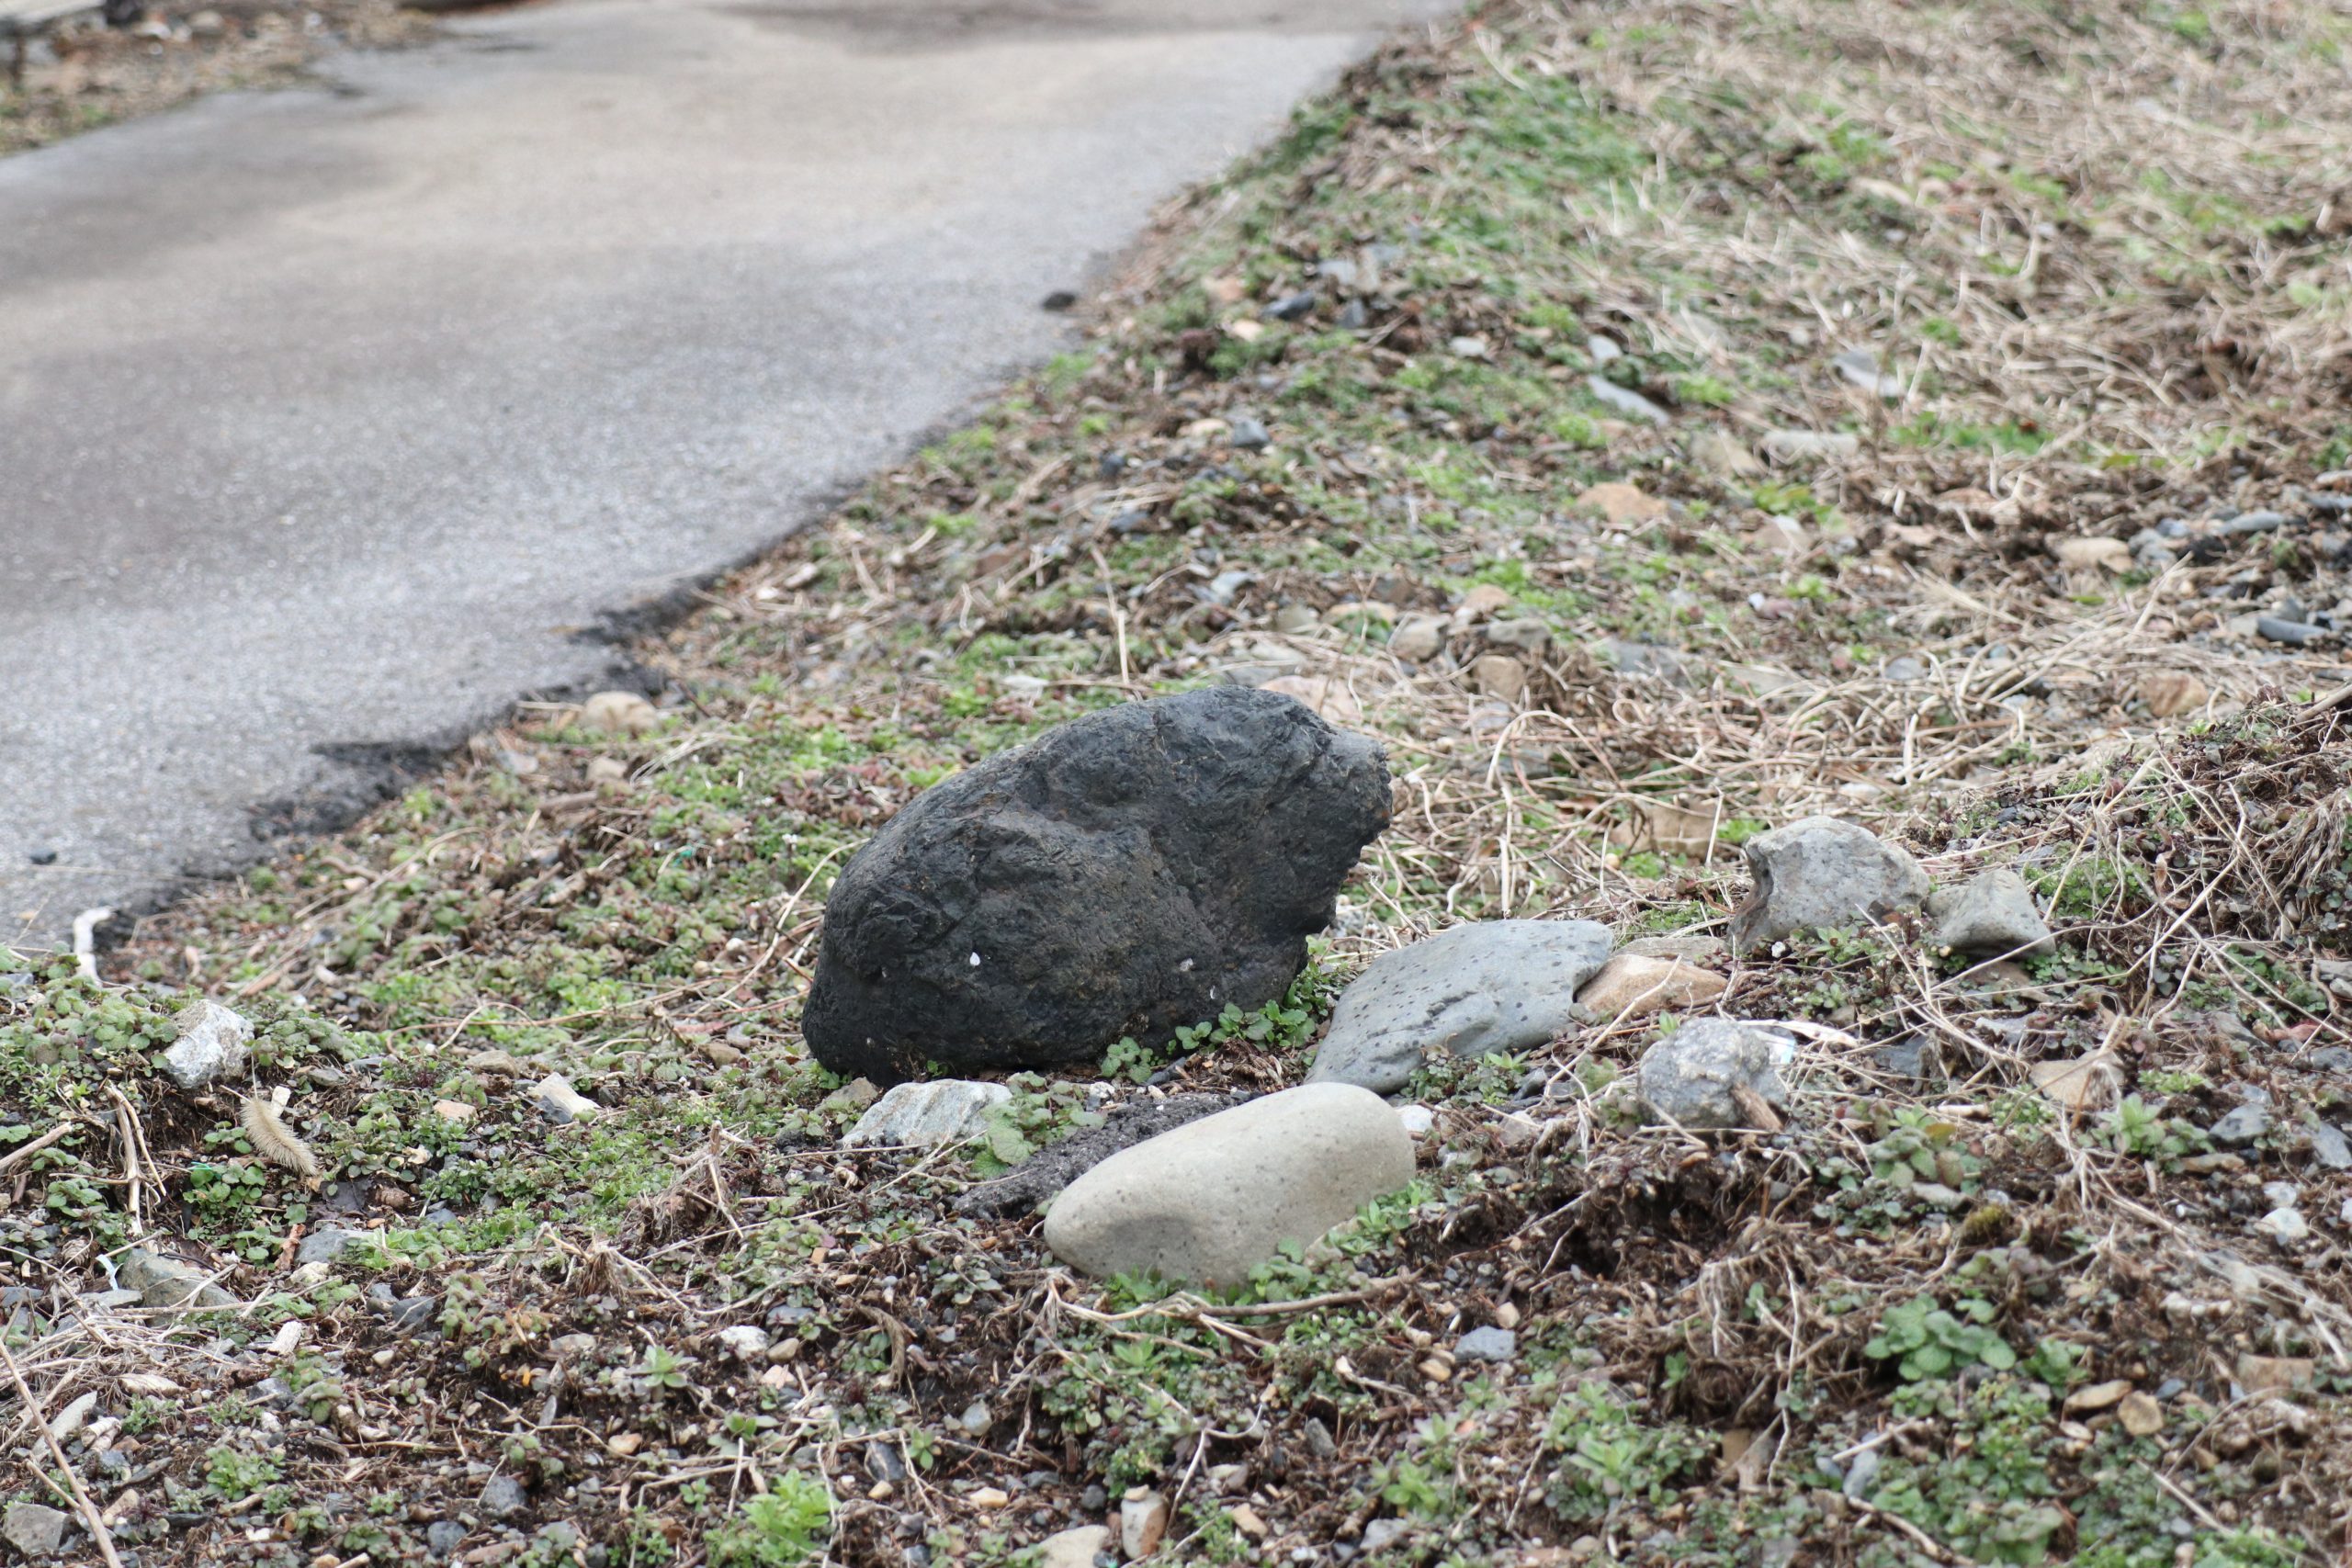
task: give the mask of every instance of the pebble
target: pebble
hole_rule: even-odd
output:
[[[1391,652],[1398,659],[1416,663],[1423,662],[1435,656],[1444,647],[1445,626],[1443,622],[1431,617],[1416,617],[1400,623],[1391,636],[1388,646]]]
[[[2257,616],[2254,625],[2258,635],[2268,640],[2294,646],[2305,646],[2324,640],[2334,634],[2325,628],[2305,623],[2269,616]]]
[[[1722,976],[1671,958],[1621,953],[1611,957],[1600,972],[1577,993],[1577,1002],[1600,1020],[1637,1019],[1662,1011],[1703,1004],[1722,996],[1729,983]]]
[[[2238,1106],[2215,1121],[2208,1129],[2210,1137],[2217,1144],[2232,1147],[2244,1146],[2267,1134],[2271,1129],[2271,1118],[2267,1110],[2261,1105],[2249,1103]]]
[[[1317,294],[1310,289],[1290,295],[1272,305],[1265,312],[1271,319],[1293,322],[1312,313],[1317,299]]]
[[[772,1337],[764,1328],[752,1325],[736,1325],[721,1330],[718,1336],[719,1343],[738,1360],[749,1361],[764,1357],[772,1343]]]
[[[1917,658],[1906,655],[1888,660],[1882,672],[1886,680],[1898,682],[1914,682],[1928,675],[1928,666]]]
[[[1350,1083],[1320,1082],[1285,1090],[1192,1122],[1114,1155],[1080,1177],[1054,1201],[1045,1221],[1045,1243],[1064,1262],[1097,1278],[1155,1270],[1164,1279],[1221,1286],[1238,1283],[1287,1243],[1311,1244],[1374,1198],[1408,1184],[1416,1170],[1412,1144],[1396,1112],[1374,1094]]]
[[[1235,449],[1250,451],[1261,450],[1271,444],[1271,437],[1266,427],[1261,421],[1250,416],[1238,416],[1232,421],[1227,439],[1228,445]]]
[[[41,1558],[55,1555],[61,1550],[70,1517],[59,1510],[31,1502],[11,1503],[0,1521],[0,1536],[26,1558]]]
[[[560,1074],[550,1074],[537,1084],[533,1092],[537,1108],[551,1121],[559,1124],[593,1120],[602,1112],[602,1107],[580,1095],[566,1077]]]
[[[610,691],[592,694],[582,705],[580,713],[580,728],[596,733],[616,736],[639,736],[657,728],[662,723],[661,712],[644,696],[634,692]]]
[[[962,1143],[983,1134],[989,1111],[1012,1100],[1012,1089],[1001,1084],[969,1080],[947,1079],[898,1084],[880,1097],[842,1139],[843,1147],[875,1146],[912,1147]]]
[[[2352,1168],[2352,1142],[2348,1142],[2344,1133],[2332,1124],[2318,1122],[2308,1130],[2313,1159],[2327,1168],[2339,1170]]]
[[[513,1476],[499,1475],[490,1478],[481,1495],[481,1507],[492,1517],[503,1520],[512,1518],[526,1511],[529,1506],[527,1495],[521,1483]]]
[[[1487,654],[1474,660],[1469,671],[1471,684],[1480,694],[1515,704],[1524,693],[1528,678],[1525,667],[1517,660],[1505,655]]]
[[[239,1014],[210,1000],[199,1000],[178,1015],[179,1036],[164,1055],[164,1073],[183,1090],[195,1091],[221,1079],[244,1074],[250,1060],[251,1024]]]
[[[1036,1568],[1094,1568],[1097,1556],[1111,1550],[1113,1532],[1103,1525],[1089,1525],[1061,1531],[1047,1538],[1037,1546]]]
[[[1543,620],[1532,618],[1519,618],[1494,622],[1487,627],[1485,635],[1488,642],[1539,656],[1548,649],[1551,641],[1551,629]]]
[[[1611,525],[1623,526],[1634,523],[1664,519],[1670,513],[1667,503],[1628,482],[1610,481],[1589,486],[1576,497],[1573,505],[1580,511],[1598,512]]]
[[[1170,1517],[1170,1503],[1164,1495],[1143,1487],[1132,1488],[1121,1498],[1119,1540],[1125,1558],[1132,1562],[1150,1556],[1158,1550],[1167,1533]]]
[[[300,1264],[331,1264],[339,1260],[360,1237],[360,1233],[332,1225],[322,1225],[304,1238],[297,1251],[297,1262]]]
[[[1935,921],[1933,944],[1954,953],[1983,957],[2014,957],[2044,953],[2055,948],[2052,934],[2041,914],[2030,889],[2017,871],[2004,868],[1985,872],[1952,892],[1936,892],[1927,900],[1927,913]]]
[[[1637,391],[1623,387],[1598,374],[1588,376],[1587,387],[1591,395],[1616,412],[1651,423],[1663,424],[1669,422],[1670,416],[1667,411]]]
[[[1436,1119],[1434,1111],[1430,1106],[1416,1104],[1401,1108],[1398,1112],[1399,1121],[1408,1136],[1418,1139],[1426,1136],[1434,1129]]]
[[[1482,1326],[1464,1335],[1457,1343],[1453,1354],[1456,1361],[1504,1362],[1512,1359],[1516,1352],[1516,1335],[1510,1330],[1496,1326]]]
[[[1734,913],[1732,931],[1733,951],[1740,953],[1801,932],[1872,924],[1894,913],[1919,908],[1930,891],[1929,878],[1913,857],[1855,824],[1827,817],[1813,817],[1758,836],[1743,846],[1756,886],[1748,900]]]
[[[2145,1393],[2132,1393],[2125,1396],[2117,1405],[2117,1418],[2127,1432],[2135,1437],[2151,1437],[2164,1428],[2165,1420],[2162,1405],[2156,1398]]]
[[[1548,1042],[1575,1023],[1574,999],[1579,987],[1608,962],[1611,940],[1608,928],[1590,921],[1499,920],[1465,923],[1377,957],[1341,995],[1307,1081],[1352,1084],[1385,1094],[1400,1090],[1430,1052],[1446,1051],[1464,1058],[1514,1052]]]
[[[1736,1091],[1744,1090],[1778,1111],[1787,1108],[1787,1092],[1777,1069],[1793,1058],[1793,1043],[1788,1036],[1761,1024],[1734,1020],[1702,1019],[1687,1022],[1657,1041],[1643,1055],[1636,1073],[1641,1101],[1654,1118],[1687,1128],[1739,1128],[1753,1125],[1752,1114]]]
[[[2295,1208],[2279,1208],[2272,1211],[2256,1223],[2254,1229],[2286,1246],[2297,1245],[2310,1237],[2310,1228],[2304,1217]]]

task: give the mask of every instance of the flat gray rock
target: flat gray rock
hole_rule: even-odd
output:
[[[210,1281],[209,1274],[181,1261],[133,1247],[118,1257],[115,1276],[121,1287],[139,1292],[145,1306],[159,1309],[214,1309],[239,1306],[236,1297]]]
[[[1227,1286],[1239,1283],[1288,1243],[1309,1245],[1377,1197],[1408,1184],[1416,1168],[1412,1145],[1396,1112],[1374,1094],[1350,1085],[1322,1082],[1280,1092],[1193,1122],[1114,1155],[1075,1180],[1052,1204],[1044,1227],[1046,1244],[1061,1260],[1093,1277],[1155,1272],[1163,1280]]]
[[[28,1502],[16,1502],[8,1506],[4,1517],[0,1517],[0,1537],[26,1558],[51,1557],[61,1550],[70,1517],[63,1512],[42,1505]]]
[[[1878,923],[1895,912],[1918,908],[1930,892],[1930,880],[1913,857],[1857,825],[1829,817],[1815,816],[1758,836],[1744,846],[1756,888],[1733,916],[1732,939],[1736,954],[1803,932],[1863,927]]]
[[[1005,1085],[971,1080],[945,1079],[898,1084],[869,1108],[843,1139],[844,1146],[922,1146],[962,1143],[983,1133],[989,1110],[1011,1100],[1012,1092]]]
[[[1388,1094],[1403,1088],[1430,1051],[1444,1050],[1467,1057],[1517,1051],[1545,1043],[1577,1021],[1572,1010],[1577,990],[1609,960],[1613,938],[1607,928],[1591,921],[1499,920],[1461,925],[1375,959],[1342,995],[1309,1076],[1309,1083],[1346,1083]]]
[[[1793,1057],[1793,1042],[1785,1034],[1766,1025],[1736,1020],[1710,1019],[1689,1021],[1660,1039],[1645,1052],[1638,1067],[1638,1089],[1642,1104],[1653,1118],[1688,1128],[1739,1128],[1754,1124],[1736,1090],[1747,1090],[1776,1110],[1784,1110],[1789,1101],[1778,1069]]]
[[[2016,871],[2005,868],[1985,872],[1955,890],[1937,892],[1927,903],[1928,913],[1935,922],[1932,942],[1953,953],[1984,957],[2025,956],[2047,953],[2054,947],[2052,933],[2041,915],[2029,886]]]

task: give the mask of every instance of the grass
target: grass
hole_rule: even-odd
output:
[[[662,730],[619,739],[533,705],[400,802],[146,924],[106,988],[53,965],[0,995],[1,1269],[48,1290],[99,1288],[115,1248],[167,1242],[253,1305],[243,1314],[81,1320],[24,1305],[4,1333],[45,1412],[90,1387],[156,1473],[109,1529],[154,1561],[422,1561],[435,1522],[523,1562],[571,1560],[570,1528],[617,1562],[1007,1562],[1141,1485],[1173,1503],[1172,1562],[1279,1562],[1351,1541],[1374,1563],[1921,1562],[2315,1564],[2344,1551],[2351,1306],[2334,1256],[2346,1179],[2313,1163],[2305,1115],[2338,1119],[2346,849],[2337,656],[2246,641],[2231,618],[2290,592],[2316,607],[2345,594],[2338,524],[2301,499],[2342,457],[2339,193],[2352,148],[2325,14],[2027,6],[1498,6],[1377,55],[1272,145],[1170,213],[1152,248],[1092,304],[1091,337],[638,650],[670,677]],[[1388,750],[1399,806],[1288,998],[1151,1040],[1109,1043],[1100,1073],[1020,1078],[983,1145],[912,1162],[837,1147],[862,1098],[805,1058],[795,1030],[831,876],[891,811],[958,768],[1106,705],[1279,670],[1330,680]],[[2057,953],[1992,972],[1935,953],[1919,929],[1834,932],[1734,967],[1723,1011],[1804,1028],[1790,1126],[1705,1143],[1639,1125],[1626,1086],[1653,1023],[1581,1028],[1523,1057],[1432,1064],[1412,1089],[1437,1114],[1416,1184],[1222,1295],[1071,1278],[1023,1220],[963,1213],[967,1188],[1126,1096],[1295,1083],[1340,989],[1371,955],[1466,919],[1589,916],[1631,934],[1717,931],[1745,889],[1738,844],[1815,811],[1855,816],[1916,850],[1940,881],[2017,865],[2060,928]],[[187,992],[225,999],[258,1021],[255,1069],[323,1168],[315,1190],[253,1147],[235,1093],[179,1094],[154,1069]],[[2051,544],[2276,504],[2297,520],[2274,536],[2194,536],[2171,569],[2068,569]],[[2111,1100],[2069,1113],[2031,1070],[2093,1057],[2112,1072]],[[2267,1140],[2222,1151],[2204,1130],[2251,1089],[2272,1096]],[[2322,1239],[2286,1250],[2248,1230],[2284,1179]],[[2152,1432],[2068,1399],[2116,1381],[2160,1405]],[[1612,525],[1583,494],[1604,480],[1636,484],[1664,513]],[[604,1111],[551,1126],[530,1087],[560,1071]],[[1890,401],[1829,367],[1859,346],[1906,386]],[[1515,1360],[1453,1362],[1464,1331],[1510,1325]],[[2210,700],[2157,720],[2148,676],[2194,677]],[[1850,434],[1854,453],[1771,457],[1779,433]],[[324,1224],[366,1232],[333,1266],[292,1262]],[[73,1506],[51,1455],[0,1488]],[[1483,654],[1519,660],[1524,694],[1498,699],[1471,672]],[[1652,426],[1594,397],[1595,373],[1669,412]],[[1679,674],[1618,671],[1617,642],[1670,649]],[[1904,1079],[1879,1053],[1924,1038],[1943,1071]],[[2313,1369],[2267,1391],[2237,1377],[2240,1355]],[[526,1483],[512,1523],[479,1505],[493,1473]],[[1437,654],[1398,658],[1396,627],[1442,621]],[[747,1359],[718,1336],[748,1325],[775,1342]],[[1532,619],[1543,651],[1488,634]]]

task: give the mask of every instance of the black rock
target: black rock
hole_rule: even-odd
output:
[[[1046,295],[1041,302],[1041,308],[1050,312],[1064,312],[1072,309],[1079,303],[1079,295],[1069,290],[1057,290]]]
[[[819,965],[802,1023],[811,1052],[831,1071],[889,1084],[918,1075],[930,1061],[959,1072],[1091,1063],[1124,1035],[1156,1044],[1182,1027],[1279,998],[1304,964],[1306,937],[1329,924],[1340,884],[1389,818],[1390,788],[1384,755],[1371,739],[1336,731],[1294,698],[1255,688],[1217,686],[1087,716],[933,787],[902,810],[847,865],[829,897]]]
[[[1317,296],[1311,290],[1291,295],[1271,306],[1266,313],[1274,320],[1292,321],[1301,319],[1312,312],[1317,301]]]
[[[37,866],[46,866],[53,864],[58,860],[58,852],[52,849],[43,848],[29,852],[28,858],[31,863]]]

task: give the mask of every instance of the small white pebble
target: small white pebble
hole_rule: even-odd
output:
[[[1398,1113],[1399,1120],[1408,1136],[1418,1138],[1427,1135],[1434,1127],[1435,1118],[1434,1111],[1427,1106],[1417,1104],[1401,1108]]]

